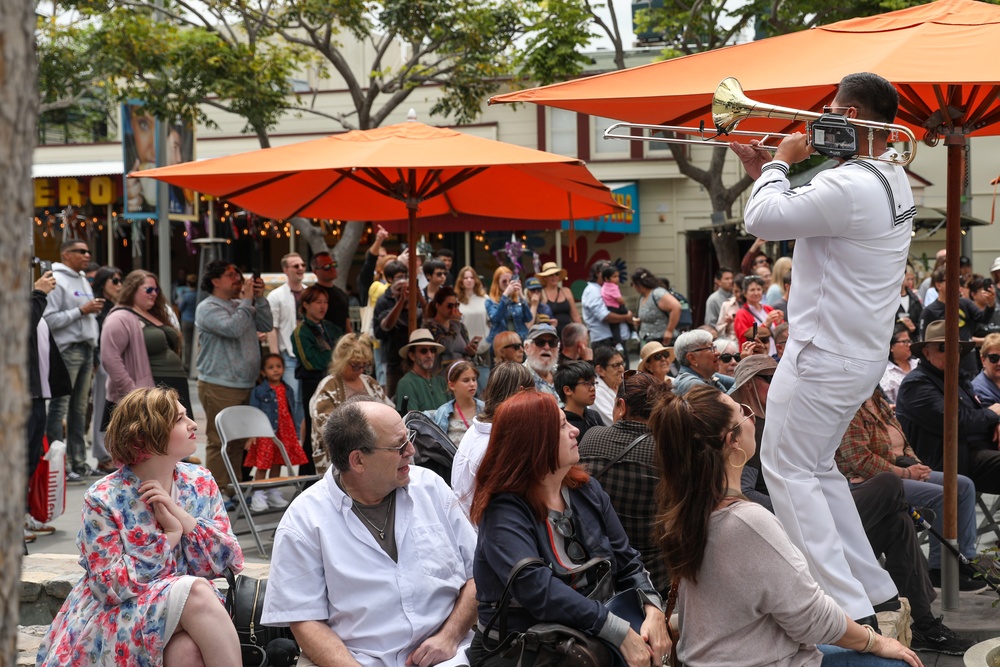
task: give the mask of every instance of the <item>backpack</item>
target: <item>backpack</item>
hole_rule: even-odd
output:
[[[677,329],[681,331],[687,331],[692,327],[693,321],[689,303],[686,297],[682,294],[672,289],[668,289],[669,293],[677,299],[681,306],[681,313],[677,325]]]
[[[445,433],[433,420],[429,415],[419,411],[410,411],[402,418],[406,428],[415,432],[414,445],[416,452],[413,464],[432,470],[440,476],[450,485],[452,465],[457,449]]]

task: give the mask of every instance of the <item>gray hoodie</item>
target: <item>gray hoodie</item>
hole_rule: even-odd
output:
[[[86,343],[93,347],[98,346],[99,332],[96,314],[86,315],[79,309],[94,298],[93,291],[84,272],[75,272],[63,263],[54,263],[52,269],[56,282],[56,287],[48,296],[44,317],[60,351],[75,343]]]

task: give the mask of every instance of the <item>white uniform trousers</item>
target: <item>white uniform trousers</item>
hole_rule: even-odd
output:
[[[812,575],[823,590],[832,597],[851,618],[858,619],[873,614],[873,605],[886,601],[898,593],[887,571],[879,566],[862,525],[847,482],[835,464],[834,455],[850,422],[863,401],[871,395],[885,368],[885,361],[861,361],[822,350],[812,344],[790,339],[770,385],[761,451],[761,463],[776,515],[793,543],[803,552]]]

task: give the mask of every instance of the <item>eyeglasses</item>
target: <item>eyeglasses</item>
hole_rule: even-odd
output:
[[[619,388],[621,395],[616,397],[616,399],[619,398],[623,400],[627,399],[628,394],[627,385],[627,380],[635,375],[640,371],[633,369],[632,370],[628,370],[623,373],[622,380],[621,384]]]
[[[586,551],[583,546],[575,537],[575,528],[572,519],[573,513],[571,508],[567,508],[560,516],[554,518],[550,518],[550,522],[557,533],[566,539],[566,553],[569,558],[577,562],[586,560]]]
[[[436,348],[428,347],[420,347],[418,348],[414,348],[414,352],[421,355],[428,354],[433,354],[437,352]]]
[[[507,349],[522,350],[523,348],[523,343],[513,343],[503,347],[502,349]]]
[[[79,254],[84,255],[91,255],[91,250],[84,248],[71,248],[67,252]]]
[[[610,368],[615,369],[619,369],[624,368],[625,364],[622,360],[621,362],[613,363],[608,365],[607,367]]]
[[[443,304],[443,307],[449,310],[454,310],[459,309],[460,305],[456,302],[450,302],[452,303],[447,303]]]
[[[765,382],[766,384],[770,384],[772,379],[773,375],[766,375],[760,374],[756,376],[754,376],[761,380]]]
[[[407,431],[405,440],[399,445],[395,447],[373,447],[374,450],[389,451],[394,452],[403,457],[408,445],[415,443],[416,431],[409,429]]]
[[[121,285],[124,279],[120,278],[111,278],[110,282],[115,285]]]
[[[350,362],[349,365],[353,371],[358,372],[364,371],[368,367],[368,363],[360,363]]]
[[[706,346],[689,350],[688,352],[689,356],[690,354],[702,351],[709,350],[715,350],[714,345],[708,345],[710,346]]]
[[[912,343],[913,342],[909,339],[897,339],[894,344],[898,344],[911,345]]]
[[[325,271],[329,271],[338,267],[338,264],[336,260],[330,262],[323,265],[320,265],[316,267],[319,270]]]
[[[558,339],[546,337],[547,338],[541,338],[531,339],[535,346],[542,347],[557,348],[559,344]]]
[[[749,420],[753,423],[755,423],[755,415],[751,408],[744,404],[739,404],[743,415],[743,419],[730,429],[730,432],[734,432],[740,428],[743,423]]]
[[[938,343],[937,348],[938,352],[943,353],[945,352],[945,343]]]
[[[769,260],[765,257],[760,257],[755,260],[754,265],[756,266],[765,265],[769,265]]]
[[[589,381],[581,381],[577,382],[575,386],[580,387],[578,386],[583,386],[593,388],[597,385],[595,380],[591,380]]]
[[[983,358],[988,360],[994,364],[1000,363],[1000,354],[986,354]]]
[[[669,354],[663,351],[655,353],[657,354],[650,355],[649,360],[654,361],[665,361],[669,359]]]
[[[160,292],[160,288],[158,287],[152,286],[154,287],[145,287],[144,290],[147,295],[159,294]]]
[[[831,114],[846,115],[834,110],[838,110],[836,109],[848,110],[853,107],[847,106],[823,106],[823,114]]]
[[[737,362],[741,361],[741,356],[739,353],[733,354],[728,353],[724,353],[720,355],[720,360],[725,363],[729,363],[734,360]]]
[[[444,271],[435,271],[433,275],[436,277],[445,277],[449,274],[448,273]]]

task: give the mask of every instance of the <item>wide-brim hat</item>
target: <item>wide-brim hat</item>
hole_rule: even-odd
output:
[[[673,347],[664,347],[660,341],[652,341],[647,343],[641,348],[640,353],[641,360],[636,370],[642,372],[646,372],[645,365],[646,360],[651,356],[663,351],[667,352],[669,356],[668,363],[673,363],[675,356]]]
[[[734,372],[734,383],[728,393],[732,394],[748,382],[754,377],[758,375],[773,375],[778,363],[770,355],[764,354],[752,354],[742,359],[737,365]]]
[[[990,270],[991,273],[995,272],[1000,271],[1000,256],[999,256],[994,259],[994,260]]]
[[[444,346],[436,342],[429,330],[425,328],[420,328],[410,332],[408,344],[400,348],[399,353],[401,357],[406,358],[410,347],[417,346],[428,346],[435,347],[439,351],[443,350]]]
[[[535,274],[536,277],[541,278],[547,277],[558,273],[561,279],[566,279],[568,273],[565,269],[561,269],[556,262],[547,262],[542,265],[541,270]]]
[[[911,355],[919,357],[923,348],[928,344],[945,343],[945,320],[937,320],[928,324],[926,329],[924,339],[911,344]],[[960,355],[964,355],[971,351],[976,347],[973,341],[959,341]]]

